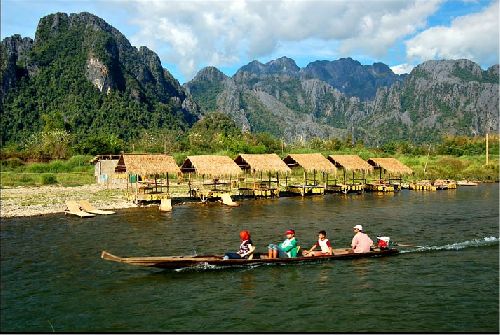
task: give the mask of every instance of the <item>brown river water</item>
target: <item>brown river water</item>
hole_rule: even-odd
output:
[[[36,217],[2,219],[0,226],[1,250],[1,332],[490,332],[499,333],[499,199],[498,184],[485,184],[478,187],[465,187],[455,190],[432,192],[401,191],[395,194],[330,195],[305,198],[296,197],[262,200],[243,200],[240,207],[224,207],[219,204],[202,205],[194,203],[175,205],[172,213],[160,213],[156,207],[118,210],[117,214],[86,219],[59,214]],[[385,234],[394,241],[415,247],[400,247],[401,255],[382,258],[350,260],[294,265],[273,265],[231,269],[203,268],[177,271],[135,267],[101,260],[99,255],[103,249],[121,256],[141,256],[217,254],[235,250],[239,247],[238,231],[249,229],[258,251],[266,251],[267,244],[282,241],[285,229],[293,228],[302,247],[308,248],[315,242],[317,230],[326,230],[334,247],[348,247],[352,237],[352,226],[362,224],[371,238]]]

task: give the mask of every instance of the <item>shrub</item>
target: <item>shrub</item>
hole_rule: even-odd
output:
[[[51,174],[43,174],[41,177],[41,181],[42,185],[48,185],[57,184],[57,179],[55,175]]]
[[[2,170],[13,170],[18,168],[24,166],[24,162],[19,158],[7,158],[9,159],[3,160],[1,162]]]

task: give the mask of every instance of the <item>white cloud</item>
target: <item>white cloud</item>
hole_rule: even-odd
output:
[[[488,6],[484,11],[456,18],[451,23],[449,27],[441,26],[436,26],[428,29],[420,33],[410,40],[406,42],[407,52],[407,56],[411,59],[417,59],[421,61],[432,59],[454,59],[465,58],[470,59],[482,64],[490,65],[498,63],[499,51],[499,2],[497,1]]]
[[[415,66],[410,64],[404,63],[406,64],[402,64],[390,67],[392,71],[396,74],[406,74],[411,72],[411,71],[414,67]]]
[[[356,52],[377,58],[384,56],[392,46],[403,38],[425,27],[427,17],[436,11],[441,0],[425,1],[418,0],[406,1],[381,0],[373,1],[323,1],[319,0],[301,1],[226,0],[216,1],[203,0],[199,1],[173,1],[146,0],[137,2],[125,2],[124,5],[132,5],[136,14],[133,23],[137,25],[140,31],[131,38],[134,45],[146,45],[159,53],[161,58],[168,62],[177,64],[187,79],[191,78],[199,68],[206,65],[225,66],[235,63],[242,59],[253,59],[267,56],[279,50],[284,45],[299,45],[304,41],[322,41],[324,45],[336,48],[331,52],[343,56],[349,56]],[[316,50],[309,50],[310,54],[314,56]]]

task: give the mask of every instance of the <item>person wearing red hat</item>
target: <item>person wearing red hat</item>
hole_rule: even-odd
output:
[[[292,229],[290,229],[285,232],[286,238],[283,242],[278,245],[274,244],[269,244],[268,249],[268,258],[290,258],[297,257],[297,255],[299,248],[297,244],[297,240],[295,237],[295,231]]]
[[[255,246],[253,246],[253,243],[250,238],[250,234],[248,230],[242,230],[239,235],[241,242],[240,246],[239,251],[235,253],[233,252],[229,252],[225,254],[223,259],[248,259],[252,254],[255,250]]]

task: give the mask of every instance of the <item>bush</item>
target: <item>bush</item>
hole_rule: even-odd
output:
[[[41,177],[41,181],[42,185],[48,185],[57,184],[57,179],[55,175],[51,174],[43,174]]]
[[[9,158],[5,160],[2,160],[1,162],[2,170],[14,170],[23,166],[24,166],[24,162],[19,158]]]

